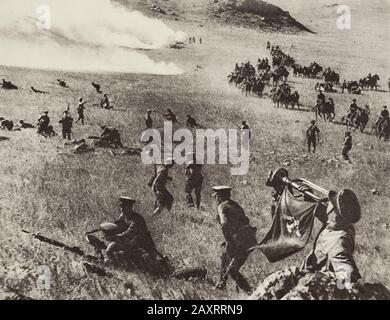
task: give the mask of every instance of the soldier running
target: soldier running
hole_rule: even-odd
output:
[[[306,132],[306,136],[308,145],[308,150],[309,154],[311,151],[311,147],[313,147],[313,153],[315,153],[317,144],[318,141],[319,143],[319,135],[320,131],[316,125],[316,124],[315,120],[312,120],[310,125]]]
[[[152,189],[155,193],[156,197],[155,209],[153,215],[157,215],[161,213],[165,209],[171,211],[174,199],[172,194],[168,190],[166,186],[167,182],[173,180],[169,175],[169,169],[174,166],[174,159],[167,159],[166,164],[162,165],[157,171],[157,175],[152,184]]]
[[[196,163],[196,157],[195,153],[186,154],[192,158],[186,163],[185,171],[186,179],[185,191],[187,206],[191,208],[195,207],[192,195],[192,192],[195,191],[195,199],[196,207],[199,211],[200,207],[203,177],[202,174],[202,165]]]
[[[345,135],[344,143],[342,153],[342,157],[343,155],[344,160],[349,161],[350,161],[349,155],[348,154],[349,152],[352,148],[352,137],[351,132],[346,132]]]
[[[63,139],[66,139],[71,140],[71,136],[73,123],[73,118],[70,116],[68,111],[66,111],[64,112],[64,116],[59,122],[61,125],[62,123],[62,129]]]
[[[303,271],[313,272],[318,270],[334,272],[335,277],[344,284],[358,281],[361,277],[353,257],[355,245],[355,230],[354,225],[360,220],[361,214],[361,208],[356,196],[351,190],[345,189],[338,193],[334,191],[329,191],[329,197],[330,201],[325,212],[318,211],[317,218],[323,223],[323,227],[320,232],[315,242],[313,251],[306,259],[303,265]]]
[[[225,241],[222,245],[221,268],[221,273],[220,280],[216,287],[222,290],[226,288],[226,283],[229,276],[235,281],[237,286],[248,294],[252,291],[248,282],[239,271],[243,264],[244,264],[250,253],[249,249],[256,245],[256,228],[250,227],[250,222],[244,211],[239,204],[231,199],[231,188],[227,186],[217,186],[212,189],[216,192],[213,194],[218,204],[218,220],[221,226]]]
[[[150,129],[153,128],[153,120],[151,116],[153,110],[147,110],[147,115],[146,113],[145,121],[146,129]]]
[[[78,103],[77,111],[78,113],[78,118],[76,122],[77,123],[81,120],[82,125],[84,125],[84,121],[85,117],[84,115],[85,105],[88,101],[83,101],[83,98],[80,97]]]

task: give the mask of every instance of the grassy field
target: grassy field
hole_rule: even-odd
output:
[[[91,107],[86,109],[86,126],[75,125],[74,135],[78,138],[99,134],[99,125],[114,125],[122,132],[124,144],[138,147],[146,109],[155,109],[163,113],[168,106],[176,112],[182,124],[186,115],[191,114],[202,124],[210,128],[232,128],[232,121],[248,120],[252,130],[250,170],[248,176],[232,177],[228,166],[205,166],[203,197],[204,210],[199,212],[185,207],[184,188],[184,167],[176,167],[172,172],[173,181],[169,186],[175,197],[174,212],[177,218],[166,212],[158,217],[151,217],[155,198],[146,184],[154,168],[141,164],[139,157],[115,156],[104,150],[92,154],[74,155],[59,136],[51,139],[39,138],[32,129],[19,132],[0,132],[11,140],[0,142],[0,218],[2,229],[0,236],[0,283],[19,289],[23,293],[37,299],[239,299],[232,282],[226,292],[216,291],[210,282],[198,283],[152,279],[142,274],[114,271],[116,279],[107,279],[85,273],[78,258],[44,244],[40,244],[20,232],[21,228],[31,230],[67,243],[89,249],[83,238],[84,233],[104,221],[110,221],[118,216],[117,195],[126,194],[137,199],[136,210],[144,215],[159,249],[178,267],[205,265],[212,279],[218,280],[220,243],[224,240],[216,221],[216,207],[211,196],[211,185],[226,184],[234,187],[233,197],[241,204],[258,230],[258,241],[263,237],[271,224],[270,213],[271,190],[264,185],[269,170],[289,163],[288,167],[293,177],[304,177],[326,188],[351,187],[358,195],[363,208],[363,216],[357,227],[356,261],[366,281],[381,282],[390,288],[390,251],[389,218],[390,196],[388,185],[390,173],[390,147],[388,143],[379,143],[373,135],[353,133],[354,145],[351,153],[352,165],[340,160],[345,128],[333,124],[320,122],[321,142],[317,155],[307,154],[303,134],[314,115],[310,112],[275,109],[268,98],[243,97],[238,89],[227,86],[226,77],[236,62],[253,61],[267,55],[265,44],[269,40],[294,56],[299,63],[308,64],[314,60],[326,67],[331,66],[346,79],[357,79],[371,72],[381,75],[382,89],[386,89],[386,81],[390,74],[388,1],[368,1],[349,1],[353,10],[352,30],[346,31],[336,30],[336,8],[321,7],[330,1],[311,3],[306,11],[291,12],[293,16],[313,29],[318,34],[282,35],[211,24],[200,27],[198,22],[167,21],[168,25],[204,39],[204,45],[191,45],[182,50],[164,49],[147,53],[155,60],[173,61],[186,71],[181,76],[160,76],[125,74],[87,74],[52,72],[0,67],[1,78],[10,79],[22,89],[15,91],[0,91],[0,115],[7,119],[35,122],[44,110],[48,110],[54,123],[58,121],[68,102],[73,104],[72,115],[76,116],[75,104],[79,96],[98,102],[98,97],[89,83],[93,81],[100,83],[120,110],[106,111]],[[259,251],[251,255],[243,269],[253,287],[269,274],[287,265],[300,265],[309,248],[284,262],[270,265]],[[389,102],[389,92],[367,92],[357,97],[359,105],[369,104],[373,111],[368,128],[383,105]],[[315,102],[314,80],[290,77],[290,82],[299,92],[306,110]],[[44,292],[36,289],[37,267],[48,264],[53,274],[52,290]],[[353,97],[347,94],[335,93],[334,97],[338,117],[345,113]],[[71,89],[60,89],[49,83],[58,78],[65,78]],[[30,85],[48,91],[49,95],[34,95],[29,89]],[[379,195],[373,195],[369,190],[374,188],[380,191]],[[162,126],[162,118],[157,115],[156,122]],[[203,68],[195,72],[195,65]]]

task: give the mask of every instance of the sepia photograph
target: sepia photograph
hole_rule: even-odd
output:
[[[0,0],[0,300],[91,301],[143,301],[140,318],[241,317],[260,301],[291,300],[390,300],[390,0],[240,0]]]

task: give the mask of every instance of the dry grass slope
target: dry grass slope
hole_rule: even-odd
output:
[[[0,132],[11,140],[0,142],[0,221],[2,228],[0,239],[0,282],[19,289],[24,294],[39,299],[239,299],[232,284],[225,293],[217,291],[208,283],[192,283],[170,280],[152,279],[142,274],[114,271],[116,279],[107,279],[85,273],[78,258],[44,244],[40,244],[19,232],[22,228],[36,231],[69,244],[86,246],[82,234],[101,222],[117,218],[116,196],[124,192],[138,199],[137,210],[145,216],[160,250],[169,256],[176,266],[204,265],[213,279],[218,278],[219,248],[222,238],[215,220],[215,206],[210,196],[212,184],[231,184],[234,188],[234,197],[243,205],[253,224],[258,227],[258,240],[264,235],[270,224],[269,204],[271,199],[270,190],[263,185],[268,171],[289,161],[289,168],[294,176],[307,178],[326,188],[351,187],[359,196],[365,214],[357,227],[356,261],[367,281],[379,281],[390,287],[390,263],[389,218],[390,196],[388,187],[389,173],[389,144],[378,143],[372,135],[354,133],[353,165],[327,161],[340,154],[344,128],[327,123],[319,123],[323,138],[317,155],[306,155],[302,134],[313,115],[307,112],[290,111],[274,108],[268,99],[244,98],[237,89],[228,87],[224,78],[236,62],[265,56],[265,43],[269,39],[291,53],[301,63],[308,64],[315,58],[320,64],[332,66],[348,79],[372,72],[379,73],[384,80],[390,72],[390,64],[386,52],[380,51],[373,53],[368,50],[371,46],[388,47],[382,41],[389,36],[378,33],[374,22],[364,33],[332,33],[330,27],[324,23],[322,35],[286,36],[225,27],[200,29],[190,24],[171,24],[205,39],[205,43],[180,50],[164,49],[150,55],[168,60],[173,60],[186,69],[185,75],[175,77],[115,74],[85,74],[37,71],[0,67],[0,73],[23,88],[16,92],[0,91],[0,115],[15,120],[24,119],[32,123],[44,109],[48,109],[54,121],[58,121],[67,101],[75,102],[78,96],[97,99],[90,82],[95,81],[103,84],[121,110],[110,112],[92,108],[87,109],[87,125],[74,128],[75,137],[97,135],[99,125],[114,125],[121,130],[125,143],[131,146],[138,145],[145,111],[150,108],[163,112],[168,106],[177,111],[181,122],[189,112],[202,124],[211,128],[231,128],[230,120],[248,119],[254,134],[251,147],[253,156],[249,176],[231,177],[227,166],[205,166],[206,180],[203,195],[205,211],[199,212],[184,207],[184,169],[178,167],[172,172],[173,182],[169,187],[174,193],[176,218],[166,213],[156,218],[151,217],[154,199],[146,183],[153,169],[142,164],[137,157],[116,156],[104,151],[83,155],[73,155],[60,138],[46,139],[37,137],[34,130],[18,132]],[[258,251],[253,254],[242,270],[254,287],[269,274],[288,265],[299,265],[308,249],[281,263],[270,265]],[[314,81],[300,78],[291,78],[291,84],[299,90],[307,109],[315,100]],[[37,291],[35,283],[39,265],[48,265],[53,273],[53,288],[47,292]],[[359,99],[360,104],[370,103],[375,114],[388,102],[389,92],[366,92]],[[352,97],[348,95],[334,94],[338,115],[344,114]],[[66,90],[57,88],[49,83],[58,78],[65,78],[72,88]],[[50,95],[33,95],[28,89],[31,85],[49,91]],[[380,190],[379,196],[368,192],[372,188]],[[376,19],[383,19],[388,12],[377,14]],[[197,63],[204,69],[193,71]]]

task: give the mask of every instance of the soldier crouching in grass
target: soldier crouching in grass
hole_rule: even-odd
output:
[[[226,288],[226,283],[229,276],[235,281],[237,286],[248,294],[251,293],[251,288],[248,282],[239,271],[247,259],[251,251],[249,249],[256,245],[256,228],[250,226],[250,222],[243,209],[239,204],[231,199],[231,188],[226,186],[217,186],[212,189],[216,192],[213,194],[218,204],[218,220],[221,226],[225,241],[222,245],[221,268],[221,276],[216,288],[222,290]]]
[[[145,219],[138,213],[134,211],[133,207],[136,201],[127,197],[119,197],[119,206],[121,209],[121,214],[118,220],[113,223],[104,223],[100,225],[98,230],[103,232],[108,243],[107,245],[89,233],[87,237],[88,242],[95,247],[99,256],[103,258],[106,262],[128,266],[134,266],[143,271],[149,272],[153,274],[165,274],[169,272],[169,267],[167,259],[159,253],[148,229]]]
[[[330,201],[327,207],[326,214],[317,215],[317,218],[324,224],[315,242],[313,251],[306,259],[303,266],[303,271],[313,272],[318,270],[334,272],[336,279],[345,282],[349,281],[353,283],[359,280],[361,276],[354,260],[353,255],[355,244],[355,230],[354,225],[360,220],[361,214],[361,208],[356,196],[351,190],[345,189],[338,193],[334,191],[329,191],[329,197]]]

